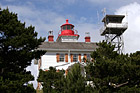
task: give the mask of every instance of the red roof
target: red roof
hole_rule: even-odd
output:
[[[68,24],[68,19],[66,19],[66,23],[62,25],[61,26],[61,27],[66,25],[70,25],[74,27],[74,25],[70,24],[69,22]]]

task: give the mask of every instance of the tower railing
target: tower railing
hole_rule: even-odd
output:
[[[124,23],[108,23],[106,26],[106,27],[111,28],[127,28],[128,27],[128,23],[126,22],[122,22]]]
[[[74,29],[71,31],[74,31],[74,34],[78,34],[78,31]],[[59,30],[58,35],[59,36],[60,35],[62,30]]]
[[[122,23],[109,23],[102,27],[101,26],[100,33],[101,35],[106,29],[107,28],[120,28],[127,29],[128,27],[128,22],[124,22]]]

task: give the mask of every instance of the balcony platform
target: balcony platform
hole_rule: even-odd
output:
[[[124,32],[127,28],[128,27],[128,23],[110,23],[100,29],[100,33],[103,37],[105,34],[115,34],[119,36],[120,35],[123,33],[124,33]]]

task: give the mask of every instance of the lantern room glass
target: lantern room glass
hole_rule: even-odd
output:
[[[66,30],[67,28],[68,27],[64,26],[63,25],[62,30]]]
[[[66,25],[62,27],[62,30],[73,30],[73,26],[69,25]]]
[[[71,30],[71,26],[69,25],[67,25],[67,30]]]

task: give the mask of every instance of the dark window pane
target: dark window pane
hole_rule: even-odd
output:
[[[71,30],[73,30],[73,26],[71,26]]]
[[[69,25],[67,25],[67,29],[70,30],[71,30],[71,26]]]
[[[60,62],[64,62],[64,54],[60,54],[59,60]]]
[[[77,62],[78,60],[78,55],[77,54],[73,54],[73,62]]]
[[[66,26],[64,26],[63,25],[62,30],[66,30]]]

